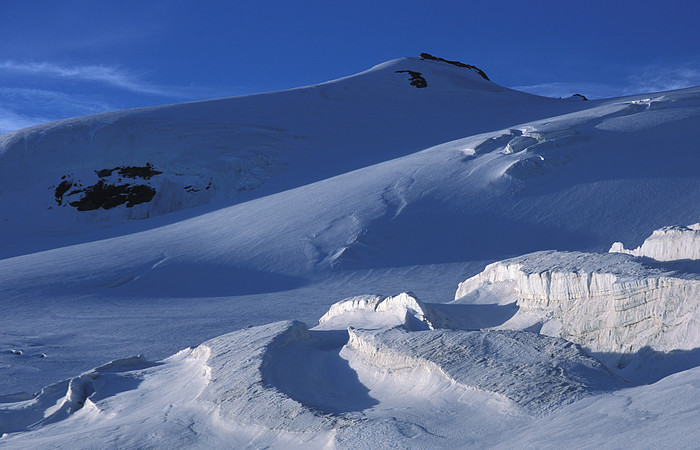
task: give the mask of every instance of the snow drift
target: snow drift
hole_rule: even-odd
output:
[[[538,117],[580,109],[580,106],[507,89],[483,78],[477,71],[438,59],[402,58],[381,64],[356,75],[313,86],[272,93],[114,112],[63,120],[12,132],[0,137],[0,198],[11,209],[1,216],[0,226],[10,228],[30,225],[39,234],[58,229],[69,234],[79,224],[108,226],[130,219],[143,219],[218,201],[231,204],[289,189],[401,156],[454,139]],[[115,168],[152,166],[157,173],[147,180],[131,180],[116,173]],[[421,73],[430,85],[421,91],[412,86],[403,72]],[[135,191],[141,192],[136,202],[125,200]],[[99,176],[113,170],[113,180]]]

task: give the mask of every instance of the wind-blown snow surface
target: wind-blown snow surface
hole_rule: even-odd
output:
[[[681,236],[647,251],[642,242],[655,228],[698,221],[700,214],[700,156],[693,143],[700,142],[700,88],[606,100],[547,99],[502,88],[470,70],[440,61],[402,58],[343,79],[290,91],[90,116],[33,127],[0,137],[0,230],[4,237],[0,262],[1,364],[0,391],[0,443],[11,448],[62,445],[257,447],[513,446],[515,441],[538,446],[577,442],[584,446],[664,445],[693,446],[698,397],[697,265],[691,260],[664,262],[605,252],[617,240],[655,259],[693,257]],[[428,86],[417,88],[406,71],[419,72]],[[492,261],[537,252],[486,267]]]

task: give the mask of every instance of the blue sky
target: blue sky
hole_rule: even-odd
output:
[[[152,0],[148,1],[0,0],[0,133],[50,120],[111,110],[270,91],[317,83],[356,73],[384,61],[425,52],[479,66],[498,84],[543,95],[567,96],[577,92],[596,98],[700,85],[700,1],[624,1],[431,1],[274,1]]]

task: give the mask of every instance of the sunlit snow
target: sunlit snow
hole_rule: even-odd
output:
[[[697,223],[700,218],[700,88],[593,101],[544,98],[504,88],[482,77],[475,68],[436,58],[400,58],[346,78],[287,91],[86,116],[27,128],[0,136],[0,370],[0,448],[334,448],[695,447],[700,400],[700,234]]]

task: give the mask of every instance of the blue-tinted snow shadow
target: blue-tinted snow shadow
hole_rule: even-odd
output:
[[[494,327],[501,325],[514,316],[517,312],[519,308],[515,302],[506,305],[490,304],[442,304],[432,303],[428,304],[440,317],[443,323],[446,328],[463,330],[477,330]]]
[[[638,259],[640,260],[647,266],[677,273],[680,277],[684,274],[700,274],[700,260],[691,260],[687,259],[683,260],[663,261],[659,261],[646,257],[639,257]]]
[[[676,350],[668,352],[660,352],[647,347],[645,347],[636,352],[628,354],[609,352],[590,352],[592,356],[605,364],[611,371],[629,382],[637,385],[652,384],[670,375],[700,366],[700,348],[689,350]]]
[[[253,269],[208,263],[195,263],[166,262],[144,271],[140,274],[126,274],[121,278],[115,278],[116,282],[111,287],[107,282],[105,287],[109,287],[111,291],[120,295],[159,298],[195,298],[249,295],[285,291],[306,285],[308,280],[296,276]]]
[[[546,249],[577,250],[595,247],[596,237],[585,232],[574,232],[555,227],[547,227],[540,224],[517,221],[495,216],[463,214],[422,201],[408,206],[396,217],[377,221],[333,263],[338,268],[362,269],[434,264],[455,263],[466,261],[492,261]]]
[[[348,332],[344,330],[335,330],[331,331],[310,331],[311,339],[301,341],[267,352],[266,357],[267,363],[263,370],[266,385],[274,388],[307,407],[324,413],[339,414],[360,411],[376,405],[378,401],[370,396],[368,388],[360,381],[356,373],[339,353],[348,340]]]

